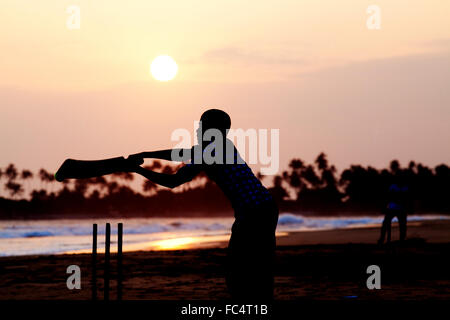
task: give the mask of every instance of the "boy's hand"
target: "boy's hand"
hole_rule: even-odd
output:
[[[133,163],[138,166],[143,164],[144,162],[144,160],[141,154],[142,153],[136,153],[138,154],[133,154],[128,156],[127,160]]]

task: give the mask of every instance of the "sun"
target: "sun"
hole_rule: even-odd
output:
[[[174,59],[167,55],[160,55],[153,60],[151,64],[150,70],[152,75],[156,80],[163,81],[168,81],[173,79],[176,75],[178,70],[178,66]]]

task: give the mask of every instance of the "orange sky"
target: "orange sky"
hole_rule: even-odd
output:
[[[405,1],[319,0],[265,1],[137,1],[42,1],[7,0],[2,2],[0,49],[0,144],[1,150],[0,167],[12,162],[20,167],[56,169],[65,158],[96,159],[173,146],[169,136],[175,128],[190,128],[206,107],[221,107],[230,113],[234,128],[280,128],[281,166],[294,156],[310,161],[323,150],[340,169],[352,162],[384,167],[391,159],[398,158],[404,163],[412,159],[431,165],[450,162],[450,18],[450,2],[439,0]],[[178,62],[179,70],[176,79],[165,83],[158,82],[149,75],[149,63],[159,54],[168,54]],[[367,6],[377,4],[381,9],[381,30],[367,30]],[[77,4],[81,10],[80,30],[68,30],[66,7]]]

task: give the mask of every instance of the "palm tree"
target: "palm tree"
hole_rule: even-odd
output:
[[[321,181],[317,174],[315,168],[311,165],[307,165],[301,173],[300,177],[302,178],[306,187],[307,188],[312,189],[316,189],[320,186],[321,182]]]
[[[13,181],[8,181],[5,186],[5,189],[8,190],[12,198],[14,198],[24,192],[22,185]]]
[[[25,169],[24,170],[23,169],[21,173],[21,177],[24,181],[25,180],[33,178],[33,173],[29,170]]]
[[[108,188],[107,187],[108,183],[104,176],[101,176],[99,177],[92,178],[88,180],[88,183],[94,187],[94,188],[97,187],[93,192],[98,192],[98,196],[100,196],[101,192]]]
[[[282,201],[289,196],[286,190],[283,186],[283,177],[279,175],[275,175],[273,179],[273,186],[268,189],[275,201],[280,205]]]
[[[158,189],[158,185],[147,179],[145,179],[142,185],[142,186],[144,193],[148,193],[151,195],[156,193]],[[155,160],[149,165],[144,166],[145,169],[149,170],[153,170],[156,168],[161,168],[162,166],[160,162],[156,160]]]
[[[18,175],[18,172],[14,164],[10,163],[12,164],[9,164],[5,171],[6,176],[10,182],[16,179]]]
[[[108,182],[106,186],[108,191],[108,195],[111,195],[116,192],[121,188],[118,187],[120,187],[118,183],[115,181],[112,181]]]
[[[302,180],[302,171],[306,168],[304,162],[300,159],[292,159],[289,164],[289,171],[284,171],[282,175],[283,178],[295,192],[298,195],[304,186],[304,182]]]
[[[400,164],[398,160],[392,160],[390,164],[390,169],[391,173],[395,175],[399,172],[401,168]]]
[[[118,177],[116,178],[122,179],[126,181],[133,181],[134,179],[134,177],[132,173],[128,172],[116,172],[111,175],[114,177]]]
[[[45,187],[47,187],[48,183],[52,183],[51,184],[55,181],[54,175],[50,173],[46,170],[43,168],[42,167],[39,171],[39,177],[41,181],[45,184]],[[51,191],[53,191],[52,189]]]
[[[2,176],[6,176],[7,180],[7,182],[4,187],[4,189],[8,191],[10,193],[11,197],[15,197],[15,196],[20,194],[24,191],[21,185],[15,182],[15,180],[18,176],[18,172],[14,164],[12,164],[12,163],[7,166],[5,170],[2,174]]]
[[[332,189],[336,189],[337,191],[337,180],[335,175],[336,173],[336,169],[334,165],[329,166],[327,157],[322,151],[316,159],[315,162],[317,166],[318,170],[320,174],[320,182],[322,187],[325,188]]]
[[[157,185],[153,182],[147,179],[143,182],[142,188],[143,188],[144,193],[148,193],[153,194],[157,189]]]
[[[132,173],[128,172],[116,172],[111,175],[114,183],[109,186],[108,187],[109,193],[113,193],[116,192],[123,186],[129,187],[129,183],[134,180],[134,176]],[[114,182],[115,178],[126,181],[123,184],[118,182]]]
[[[87,190],[89,186],[89,182],[88,179],[77,179],[75,182],[75,192],[78,193],[84,197]]]
[[[30,170],[24,169],[24,171],[23,169],[20,176],[21,176],[22,181],[27,181],[27,189],[30,190],[30,183],[26,180],[28,180],[32,179],[34,175],[33,174]]]
[[[142,185],[142,186],[144,193],[148,193],[151,195],[156,193],[158,189],[158,185],[149,180],[145,179]],[[161,162],[157,160],[153,160],[149,165],[143,166],[144,169],[151,170],[159,169],[163,168]]]

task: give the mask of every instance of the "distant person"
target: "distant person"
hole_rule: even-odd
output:
[[[378,241],[379,245],[384,243],[386,232],[387,234],[387,243],[391,242],[391,225],[393,217],[397,217],[399,226],[399,230],[400,234],[399,240],[401,241],[405,240],[406,236],[407,224],[407,216],[409,209],[409,188],[407,185],[394,183],[390,185],[388,192],[388,200],[386,206],[383,210],[385,216],[382,224],[380,237]]]
[[[215,109],[210,109],[203,113],[200,120],[201,124],[197,132],[198,139],[202,144],[194,146],[190,149],[177,149],[137,153],[127,158],[137,165],[132,171],[140,174],[155,183],[171,188],[175,187],[190,181],[201,172],[205,172],[208,177],[216,183],[228,198],[234,210],[235,220],[232,227],[232,232],[228,247],[226,283],[232,298],[241,300],[246,299],[269,300],[273,298],[273,290],[274,278],[273,271],[276,242],[275,234],[278,218],[278,208],[267,189],[265,188],[240,156],[232,141],[226,138],[231,122],[229,115],[223,111]],[[143,163],[143,158],[156,158],[168,160],[174,160],[172,154],[187,154],[191,162],[182,167],[174,174],[162,174],[138,166]],[[210,154],[224,160],[209,164],[205,163],[205,154]],[[205,141],[205,132],[211,129],[214,132],[219,132],[221,136]],[[217,149],[224,154],[216,154]]]

